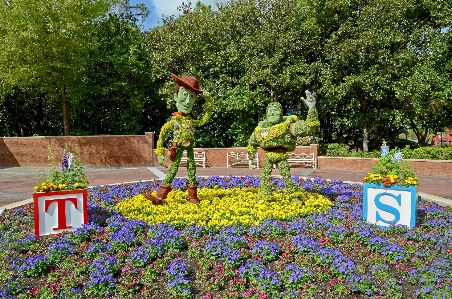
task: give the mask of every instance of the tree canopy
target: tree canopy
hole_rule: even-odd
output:
[[[197,132],[197,146],[210,147],[243,146],[257,123],[264,115],[266,105],[272,101],[280,101],[286,112],[305,117],[307,111],[300,99],[306,89],[317,92],[319,117],[321,122],[319,133],[324,142],[346,143],[364,151],[377,148],[383,140],[392,140],[410,127],[423,145],[431,133],[452,125],[452,4],[445,0],[239,0],[222,2],[213,7],[198,2],[193,5],[189,2],[180,6],[181,16],[165,16],[162,25],[142,33],[133,14],[127,10],[116,13],[114,0],[82,1],[57,0],[52,2],[23,0],[2,2],[3,9],[0,15],[0,54],[0,75],[2,107],[0,114],[4,135],[56,134],[69,133],[69,127],[73,134],[134,134],[158,130],[173,109],[172,96],[174,83],[169,76],[170,72],[180,75],[188,74],[199,78],[202,88],[209,91],[216,100],[214,113],[210,122]],[[194,108],[194,115],[202,111],[202,98]],[[33,118],[33,123],[20,117],[21,112]],[[55,113],[58,102],[61,112]],[[46,116],[36,120],[39,114]]]

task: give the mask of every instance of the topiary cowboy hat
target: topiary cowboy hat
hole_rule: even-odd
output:
[[[178,84],[187,88],[197,93],[197,94],[201,94],[202,92],[199,88],[199,81],[195,78],[191,76],[185,75],[184,75],[180,78],[175,75],[176,74],[171,73],[171,76],[173,80],[174,81]]]

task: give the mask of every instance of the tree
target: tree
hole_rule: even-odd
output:
[[[58,111],[58,107],[54,107],[55,103],[43,90],[35,86],[25,84],[23,85],[17,85],[0,96],[0,136],[31,136],[35,134],[40,135],[56,135],[58,131],[57,128],[60,127],[61,121],[60,117],[57,117],[54,111]]]
[[[349,140],[355,144],[359,141],[363,150],[375,149],[379,144],[381,139],[394,139],[407,123],[406,118],[410,114],[406,100],[418,98],[412,87],[409,92],[406,88],[411,74],[415,73],[421,64],[426,62],[425,57],[418,60],[413,59],[413,46],[418,45],[419,41],[416,37],[421,32],[427,32],[436,26],[429,19],[433,10],[445,12],[450,11],[450,5],[441,0],[442,5],[433,5],[428,1],[400,0],[395,1],[379,0],[334,1],[299,1],[306,14],[306,22],[302,23],[303,30],[318,42],[317,52],[321,54],[317,63],[321,88],[319,92],[324,99],[320,106],[321,120],[324,115],[329,126],[326,131],[332,134],[335,130],[345,141]],[[431,73],[435,65],[426,66],[423,74]],[[450,22],[441,21],[444,27],[450,28]],[[426,101],[425,97],[416,104],[425,108],[421,103]],[[401,97],[402,89],[408,91]],[[443,21],[445,16],[450,14],[442,13]],[[440,54],[441,59],[446,58]],[[422,27],[424,31],[418,31]]]
[[[193,9],[189,4],[182,7],[183,14],[177,18],[165,18],[164,25],[148,32],[149,53],[159,69],[158,73],[167,79],[167,84],[161,91],[170,100],[172,83],[168,76],[169,71],[180,74],[188,73],[200,79],[203,87],[211,92],[217,99],[213,117],[207,125],[199,130],[199,147],[203,141],[205,146],[242,146],[247,144],[247,140],[259,119],[265,112],[266,104],[276,99],[289,109],[305,109],[298,101],[306,88],[311,86],[312,73],[304,59],[304,41],[300,41],[300,36],[295,17],[299,12],[296,1],[264,0],[243,0],[217,4],[219,9],[215,10],[198,2]],[[206,138],[214,133],[215,138]],[[222,116],[217,116],[215,112],[221,112]]]
[[[0,81],[4,88],[22,83],[31,83],[44,89],[49,93],[60,98],[61,102],[61,110],[65,135],[70,135],[70,116],[68,106],[67,89],[77,84],[83,69],[87,62],[87,54],[91,48],[95,46],[95,38],[91,33],[96,22],[100,21],[112,7],[116,0],[59,0],[55,1],[37,0],[12,0],[0,2],[0,34],[2,41],[0,45]]]
[[[144,35],[137,26],[135,17],[128,10],[121,14],[111,14],[99,23],[92,33],[97,39],[97,47],[89,52],[90,59],[85,68],[79,88],[70,90],[73,98],[78,100],[71,104],[75,111],[77,122],[73,124],[78,134],[135,134],[158,129],[162,124],[162,120],[157,115],[161,114],[162,110],[166,112],[166,108],[157,96],[159,87],[155,82],[151,60],[146,51],[145,46]]]
[[[434,4],[429,1],[417,1],[407,8],[406,21],[411,28],[405,51],[405,68],[401,69],[402,76],[400,80],[394,84],[396,96],[400,101],[404,116],[409,120],[409,124],[417,137],[419,144],[425,145],[429,135],[435,134],[451,124],[450,112],[452,105],[452,4],[448,1],[438,1]]]
[[[352,128],[361,128],[361,139],[349,130],[347,134],[356,145],[356,140],[361,140],[363,150],[368,152],[371,135],[374,142],[370,148],[376,148],[385,129],[381,124],[389,124],[391,131],[398,132],[397,128],[403,124],[397,122],[397,104],[392,87],[392,81],[398,79],[398,57],[405,44],[405,34],[403,24],[404,1],[392,1],[382,0],[372,1],[362,0],[353,2],[339,1],[327,1],[321,13],[319,13],[319,7],[315,6],[307,9],[308,18],[315,17],[309,22],[320,27],[327,27],[328,36],[324,39],[322,49],[325,54],[321,62],[321,94],[331,101],[333,110],[340,117],[347,122],[343,124]],[[323,1],[313,1],[317,4]]]

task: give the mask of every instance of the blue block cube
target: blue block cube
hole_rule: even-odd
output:
[[[368,222],[375,224],[383,228],[386,228],[392,225],[404,225],[411,229],[415,226],[417,215],[417,206],[416,187],[406,187],[396,186],[384,187],[383,185],[364,183],[363,195],[364,199],[363,204],[363,219]]]

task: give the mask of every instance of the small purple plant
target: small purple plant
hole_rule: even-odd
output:
[[[262,255],[263,261],[268,262],[270,262],[278,259],[278,258],[281,253],[281,247],[273,242],[266,240],[259,240],[253,245],[252,249],[252,253],[255,254]]]
[[[69,152],[66,147],[63,152],[62,161],[62,172],[69,171],[73,162],[74,157],[73,153]]]
[[[85,286],[88,293],[89,294],[103,295],[104,296],[111,294],[114,288],[117,281],[116,274],[118,271],[118,261],[112,256],[103,256],[93,262],[89,268],[89,281]]]
[[[241,265],[239,269],[239,274],[242,279],[256,285],[258,289],[265,292],[270,293],[276,294],[281,288],[281,280],[276,272],[265,267],[263,263],[259,261],[248,261]]]
[[[313,281],[313,273],[309,270],[296,264],[287,264],[281,273],[281,278],[285,285],[291,289],[299,289],[303,288],[306,283]]]
[[[166,273],[168,281],[168,289],[169,293],[176,297],[181,297],[187,299],[192,298],[193,295],[191,291],[191,281],[188,277],[188,267],[186,262],[181,259],[176,259],[169,265]]]
[[[18,268],[18,273],[28,277],[37,277],[42,275],[47,272],[51,265],[50,259],[41,254],[37,254],[39,255],[34,255],[27,258],[26,258]]]

